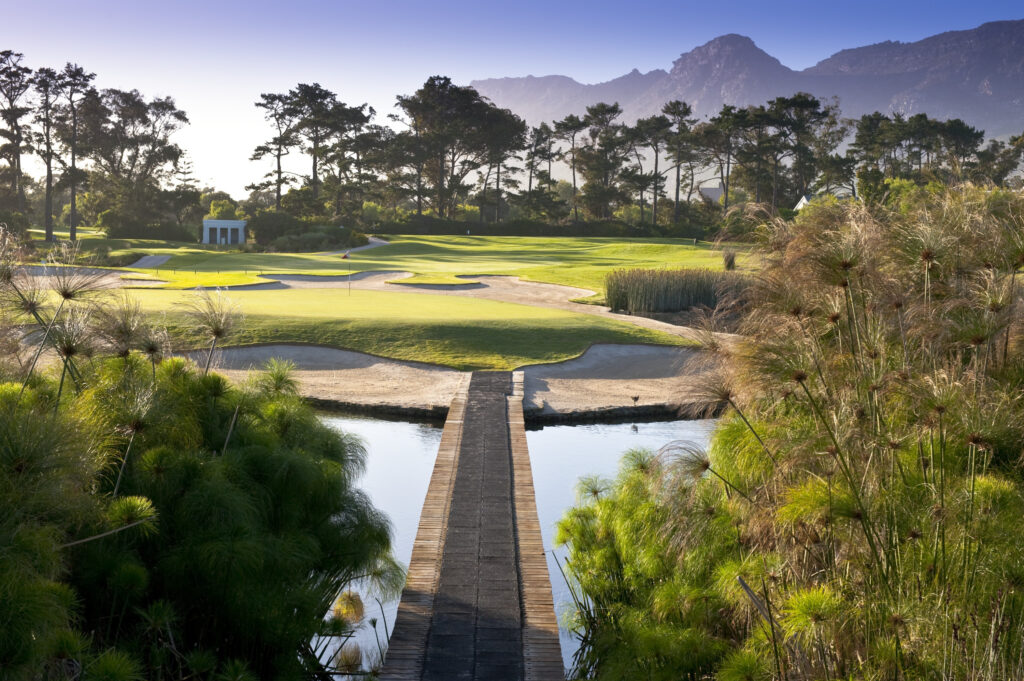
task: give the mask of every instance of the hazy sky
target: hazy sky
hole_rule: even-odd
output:
[[[841,49],[888,40],[913,41],[942,31],[972,28],[987,21],[1024,18],[1021,0],[924,0],[796,1],[734,0],[723,2],[676,0],[568,1],[549,0],[416,2],[411,0],[264,1],[114,0],[101,1],[5,0],[4,22],[0,25],[0,48],[24,52],[27,65],[59,67],[71,60],[97,74],[97,87],[135,88],[147,95],[173,96],[192,122],[176,139],[188,152],[199,180],[242,197],[244,185],[259,177],[267,168],[247,160],[254,146],[270,135],[253,104],[261,92],[284,92],[299,82],[319,82],[348,104],[371,103],[381,118],[392,111],[395,94],[411,93],[430,75],[443,74],[460,83],[487,77],[563,74],[584,82],[601,82],[635,69],[669,68],[678,55],[725,33],[743,33],[790,68],[805,68]]]

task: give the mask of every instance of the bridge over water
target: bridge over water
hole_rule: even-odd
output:
[[[563,679],[563,667],[550,584],[537,514],[523,415],[522,372],[476,372],[464,380],[451,404],[421,516],[407,578],[381,679],[388,681],[446,681],[450,680],[553,681]]]

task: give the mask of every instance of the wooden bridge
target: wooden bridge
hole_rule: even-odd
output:
[[[381,678],[385,681],[497,680],[504,681],[557,681],[564,678],[556,619],[536,508],[522,409],[522,372],[474,372],[462,385],[452,401],[420,520],[407,578]]]

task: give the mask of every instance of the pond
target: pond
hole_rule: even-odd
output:
[[[538,512],[552,585],[555,607],[561,623],[573,606],[569,590],[554,561],[554,555],[563,563],[566,553],[563,547],[552,552],[556,524],[565,511],[574,504],[576,481],[584,475],[615,476],[622,453],[633,448],[657,449],[671,440],[687,440],[706,446],[714,425],[714,420],[700,420],[628,424],[562,425],[527,431]],[[437,425],[385,420],[362,416],[324,414],[324,422],[337,429],[358,435],[364,442],[368,451],[366,471],[358,483],[375,505],[392,520],[395,558],[408,565],[442,430]],[[366,598],[366,617],[376,617],[378,634],[384,641],[396,621],[397,602],[384,603],[383,616],[376,602]],[[571,632],[560,626],[560,634],[564,663],[569,668],[577,643]],[[372,630],[367,629],[357,640],[364,652],[377,647]]]

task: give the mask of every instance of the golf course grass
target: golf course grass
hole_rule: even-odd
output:
[[[336,289],[293,289],[265,291],[235,291],[226,296],[245,317],[233,334],[222,342],[232,346],[265,343],[310,343],[359,351],[389,358],[433,363],[463,370],[505,370],[529,364],[556,362],[578,356],[593,343],[643,343],[682,345],[688,342],[676,336],[637,327],[628,323],[564,311],[462,297]],[[177,336],[187,338],[196,348],[209,341],[198,335],[184,313],[183,304],[198,293],[179,291],[134,289],[131,294],[147,312],[156,313]]]
[[[401,281],[405,284],[466,284],[458,275],[516,275],[528,280],[573,286],[595,291],[599,300],[603,295],[605,275],[613,269],[624,267],[681,267],[722,269],[721,251],[706,242],[695,246],[688,240],[658,239],[563,238],[443,236],[398,236],[388,245],[353,253],[345,260],[339,254],[316,253],[262,253],[228,252],[191,247],[185,249],[136,247],[139,254],[164,254],[172,257],[157,269],[139,270],[149,276],[167,281],[166,288],[192,288],[198,286],[229,286],[266,281],[258,275],[285,274],[330,275],[387,270],[410,271],[416,276]],[[744,266],[745,255],[740,253],[740,268]]]

